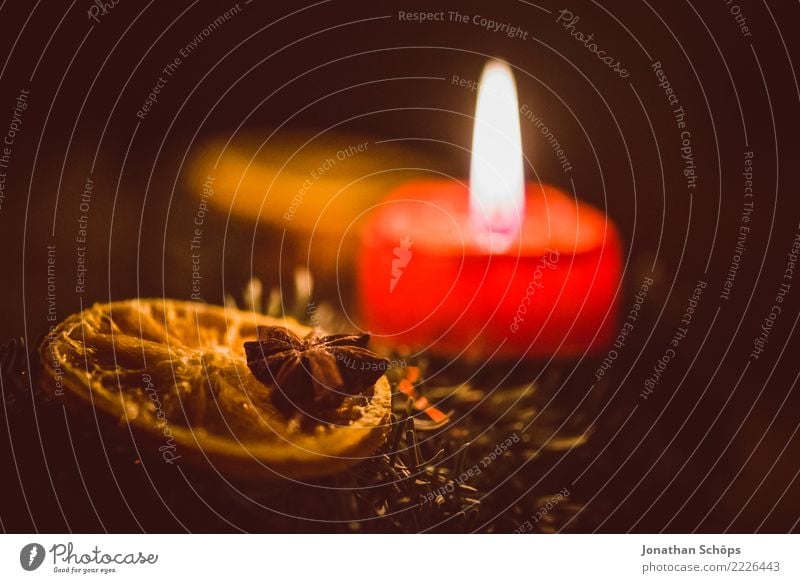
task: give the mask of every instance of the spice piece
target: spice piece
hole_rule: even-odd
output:
[[[344,334],[320,336],[313,332],[302,338],[287,328],[278,326],[257,327],[257,341],[245,342],[244,347],[248,366],[255,377],[263,383],[274,388],[272,401],[282,411],[335,408],[341,404],[345,397],[358,394],[370,394],[374,384],[387,370],[390,361],[366,349],[369,339],[369,334]]]

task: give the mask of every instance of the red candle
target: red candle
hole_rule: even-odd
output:
[[[553,187],[534,183],[524,186],[516,90],[510,70],[502,63],[492,62],[483,73],[478,100],[470,185],[448,180],[413,181],[395,189],[386,200],[372,210],[364,228],[358,263],[358,278],[362,327],[374,335],[376,342],[427,351],[449,357],[488,358],[532,358],[575,355],[606,349],[616,332],[615,308],[622,261],[621,241],[615,227],[603,213]]]

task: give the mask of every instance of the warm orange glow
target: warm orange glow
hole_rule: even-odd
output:
[[[479,230],[491,234],[494,241],[503,240],[507,243],[518,236],[525,203],[524,196],[525,189],[517,91],[512,72],[508,65],[499,61],[490,61],[485,67],[481,77],[478,94],[472,148],[470,180],[470,207],[474,223]]]

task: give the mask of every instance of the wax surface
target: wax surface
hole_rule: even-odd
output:
[[[467,185],[454,181],[414,181],[395,189],[388,198],[371,212],[363,233],[358,262],[358,277],[361,325],[381,344],[428,351],[448,357],[487,358],[541,358],[553,355],[572,356],[606,350],[616,331],[616,302],[622,262],[621,242],[614,224],[601,212],[588,204],[580,203],[556,188],[533,183],[527,186],[525,214],[520,235],[507,249],[488,249],[485,240],[471,222]]]

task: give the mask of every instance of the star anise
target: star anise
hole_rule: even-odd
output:
[[[244,347],[248,366],[255,377],[261,382],[274,388],[273,401],[278,408],[284,411],[332,408],[339,406],[347,395],[370,394],[374,384],[387,370],[389,361],[366,348],[369,338],[368,334],[355,335],[345,334],[319,336],[312,332],[303,339],[288,328],[277,326],[257,327],[257,341],[245,342]]]

